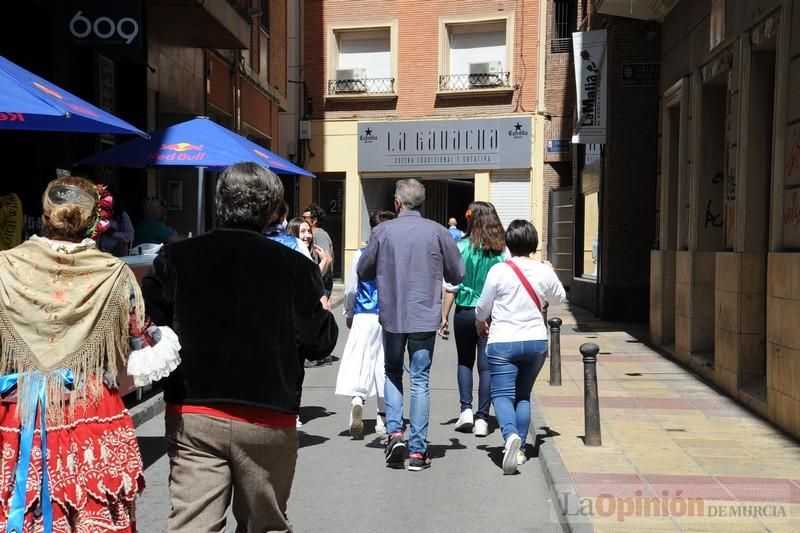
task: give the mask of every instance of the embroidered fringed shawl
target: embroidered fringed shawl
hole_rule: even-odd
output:
[[[129,351],[128,337],[132,311],[139,326],[144,324],[143,300],[132,271],[120,260],[95,248],[95,242],[88,239],[76,244],[56,243],[40,237],[36,237],[10,250],[0,252],[0,374],[19,372],[17,408],[20,420],[30,415],[37,405],[37,384],[46,379],[47,419],[57,423],[63,421],[67,393],[59,369],[72,370],[77,389],[69,394],[69,415],[73,416],[75,407],[86,401],[97,402],[102,394],[104,371],[117,378],[117,357],[125,358]]]

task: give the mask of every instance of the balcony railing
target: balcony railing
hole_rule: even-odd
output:
[[[551,53],[555,54],[558,53],[567,53],[572,51],[573,40],[570,36],[569,38],[553,38],[551,41]]]
[[[394,83],[396,78],[367,78],[365,79],[329,80],[328,85],[328,95],[358,95],[362,94],[371,95],[391,95],[395,94]]]
[[[439,75],[439,91],[461,91],[498,88],[509,88],[510,72],[500,72],[498,73],[468,74]]]

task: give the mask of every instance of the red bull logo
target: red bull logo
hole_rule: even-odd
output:
[[[181,152],[192,151],[196,151],[200,152],[203,151],[203,145],[195,145],[190,143],[184,142],[178,142],[180,143],[166,144],[162,144],[160,150],[165,151]]]
[[[203,150],[205,145],[197,145],[185,142],[179,142],[170,144],[162,144],[158,152],[150,155],[150,160],[161,161],[200,161],[204,159],[206,154]]]

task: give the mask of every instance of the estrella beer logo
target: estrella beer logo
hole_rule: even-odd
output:
[[[179,142],[170,144],[162,144],[158,152],[150,155],[150,160],[161,161],[200,161],[204,159],[206,155],[204,151],[204,145],[197,145],[185,142]]]
[[[525,126],[518,121],[513,125],[513,129],[508,131],[508,136],[514,138],[518,138],[527,137],[529,134],[529,132],[523,128]]]

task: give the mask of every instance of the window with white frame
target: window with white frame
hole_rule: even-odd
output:
[[[440,90],[462,90],[499,87],[508,87],[510,81],[508,53],[508,31],[506,18],[499,20],[463,23],[450,23],[445,25],[444,71],[440,77]]]
[[[390,28],[377,28],[346,30],[338,30],[334,31],[335,43],[335,63],[334,75],[330,81],[329,94],[354,93],[394,93],[394,85]]]

